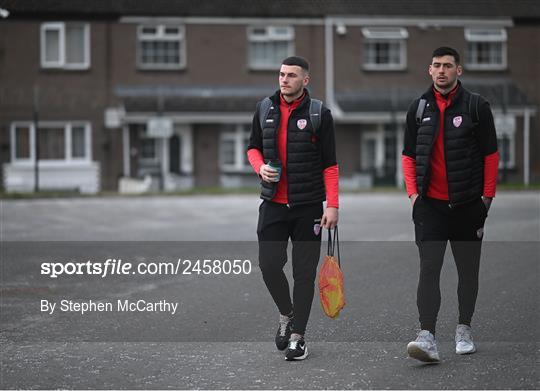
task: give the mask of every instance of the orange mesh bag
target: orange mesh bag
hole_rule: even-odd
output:
[[[319,289],[321,304],[326,315],[333,319],[337,318],[340,312],[345,307],[345,299],[343,274],[340,267],[339,242],[337,226],[334,231],[334,239],[332,244],[330,229],[328,232],[328,249],[322,266],[319,273]],[[337,259],[334,255],[334,250],[337,245]]]

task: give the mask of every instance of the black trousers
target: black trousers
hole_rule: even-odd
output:
[[[487,214],[487,210],[481,198],[471,203],[450,208],[447,201],[419,197],[416,201],[413,208],[413,219],[415,226],[415,240],[419,249],[420,261],[420,274],[417,295],[417,303],[421,328],[435,333],[435,328],[441,300],[439,281],[447,242],[450,241],[452,251],[458,274],[458,286],[457,290],[459,307],[459,323],[470,325],[474,311],[478,290],[478,281],[481,250],[481,243],[483,236],[483,228]]]
[[[321,231],[320,224],[323,211],[322,203],[312,204],[290,208],[286,205],[270,202],[264,200],[259,209],[259,217],[257,231],[259,243],[259,263],[264,281],[278,309],[282,315],[287,315],[293,312],[292,332],[304,335],[309,316],[314,294],[314,286],[320,254]],[[289,237],[292,242],[292,263],[294,284],[292,302],[290,294],[289,284],[282,267],[287,263],[287,248]]]

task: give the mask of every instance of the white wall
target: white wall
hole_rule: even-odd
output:
[[[77,190],[85,194],[94,194],[100,191],[100,167],[98,163],[92,161],[92,163],[61,165],[44,165],[40,164],[39,171],[39,190]],[[34,189],[34,166],[31,164],[14,164],[8,163],[3,165],[4,181],[4,189],[8,192],[32,192]]]

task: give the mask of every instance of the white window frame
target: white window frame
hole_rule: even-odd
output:
[[[468,45],[472,43],[501,43],[501,54],[502,64],[480,64],[473,62],[470,54],[469,47],[467,47],[466,68],[470,70],[495,71],[507,69],[507,36],[506,29],[502,28],[467,28],[463,31]]]
[[[256,64],[252,63],[251,58],[251,42],[264,42],[283,41],[287,42],[287,56],[292,56],[295,51],[295,31],[293,26],[273,25],[253,25],[247,27],[247,37],[248,43],[247,56],[248,68],[251,70],[260,70],[265,71],[278,69],[283,59],[278,59],[276,63]],[[264,35],[254,34],[254,30],[263,29],[267,30]],[[282,28],[286,30],[285,34],[280,34],[278,30],[282,30]]]
[[[407,69],[407,40],[409,36],[407,29],[399,27],[365,27],[361,30],[364,38],[362,50],[363,54],[363,69],[369,71],[398,71]],[[379,64],[366,62],[368,57],[366,52],[367,50],[366,46],[371,43],[399,43],[399,54],[400,64]]]
[[[40,34],[40,57],[41,67],[47,69],[81,70],[85,70],[90,68],[91,61],[90,40],[90,26],[88,23],[80,22],[69,22],[82,26],[84,33],[84,55],[85,59],[83,63],[66,63],[66,22],[48,22],[41,25]],[[55,30],[59,32],[59,61],[46,61],[46,31]]]
[[[140,24],[137,29],[137,68],[143,70],[181,70],[186,68],[187,64],[186,38],[185,25],[159,24]],[[143,52],[142,47],[142,41],[179,41],[179,50],[180,62],[177,64],[144,64],[142,61]],[[166,28],[178,28],[178,34],[174,35],[165,33]],[[143,32],[144,28],[156,28],[157,32],[154,34],[146,34]]]
[[[64,165],[69,165],[75,163],[89,164],[92,160],[91,131],[91,123],[86,121],[71,121],[67,122],[43,121],[38,124],[39,129],[56,128],[64,128],[64,159],[39,159],[40,165],[49,165],[53,166]],[[36,159],[36,130],[33,122],[29,121],[19,121],[11,123],[10,129],[11,161],[14,164],[26,165],[27,164],[34,164]],[[30,158],[17,158],[15,155],[16,128],[23,127],[30,129]],[[72,153],[71,136],[73,126],[79,126],[84,128],[85,132],[85,156],[81,158],[72,157]]]
[[[247,158],[247,154],[246,147],[244,143],[244,139],[249,136],[250,132],[249,129],[249,125],[243,124],[236,125],[236,130],[220,132],[219,160],[220,168],[222,173],[247,173],[251,172],[251,166]],[[235,155],[233,164],[228,164],[224,163],[224,158],[222,146],[223,141],[233,140],[234,144],[234,151]]]

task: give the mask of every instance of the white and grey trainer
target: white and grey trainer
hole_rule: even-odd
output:
[[[461,355],[466,354],[471,354],[475,352],[476,348],[472,338],[472,332],[471,327],[463,324],[458,324],[456,330],[455,340],[456,346],[456,353]]]
[[[421,330],[418,335],[415,341],[410,342],[407,346],[407,350],[409,357],[413,358],[426,363],[438,363],[440,360],[435,339],[434,335],[430,331],[426,330]]]

